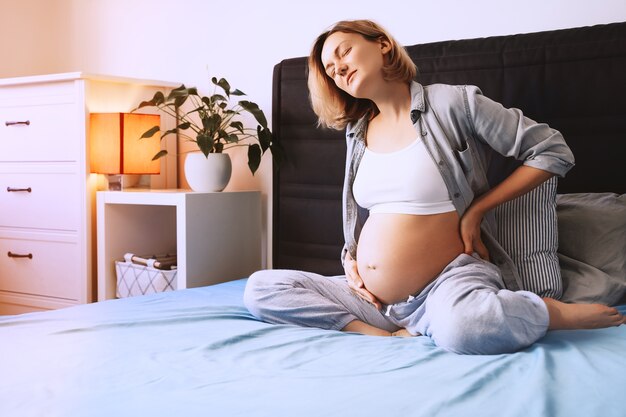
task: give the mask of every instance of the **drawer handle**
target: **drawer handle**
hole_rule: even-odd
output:
[[[13,258],[27,258],[32,259],[33,257],[32,253],[26,254],[20,254],[12,253],[10,250],[8,253],[8,257]]]
[[[32,192],[32,188],[31,187],[25,188],[17,188],[7,187],[7,192]]]
[[[24,125],[30,125],[30,121],[28,120],[24,121],[5,121],[5,126]]]

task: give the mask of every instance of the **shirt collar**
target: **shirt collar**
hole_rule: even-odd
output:
[[[425,109],[424,90],[423,86],[419,83],[413,80],[410,85],[411,103],[411,114],[412,122],[414,123],[419,119],[420,115]],[[369,112],[355,122],[348,124],[346,132],[347,136],[352,138],[356,136],[357,139],[361,138],[362,139],[364,135],[364,131],[367,126],[369,114]]]

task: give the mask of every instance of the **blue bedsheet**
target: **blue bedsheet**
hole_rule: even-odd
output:
[[[0,416],[79,416],[344,416],[499,416],[581,416],[626,417],[626,326],[599,330],[551,332],[537,344],[519,353],[490,356],[460,356],[440,350],[428,338],[384,338],[290,326],[271,325],[255,321],[242,305],[243,280],[220,285],[79,306],[61,310],[0,318]]]

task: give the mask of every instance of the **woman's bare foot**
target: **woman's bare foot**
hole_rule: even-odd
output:
[[[553,330],[574,329],[587,329],[602,328],[620,325],[626,323],[626,319],[617,309],[600,304],[572,304],[564,303],[547,297],[543,299],[548,309],[549,315],[549,329]]]
[[[391,332],[375,327],[364,322],[358,320],[354,320],[347,325],[341,330],[347,332],[354,332],[363,334],[367,335],[380,336],[391,336]]]
[[[414,337],[407,330],[403,328],[398,330],[394,332],[390,332],[373,326],[366,323],[358,320],[354,320],[344,327],[341,331],[355,332],[367,335],[382,336]]]
[[[414,335],[413,335],[406,330],[406,329],[403,328],[391,333],[391,336],[402,337],[414,337]]]

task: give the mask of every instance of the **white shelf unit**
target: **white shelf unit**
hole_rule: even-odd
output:
[[[130,252],[140,255],[160,254],[175,251],[178,260],[177,288],[182,289],[215,284],[249,276],[252,272],[261,269],[261,198],[259,191],[200,193],[183,190],[136,190],[132,191],[102,191],[97,193],[98,301],[115,298],[116,280],[114,261],[123,259],[124,254]]]

